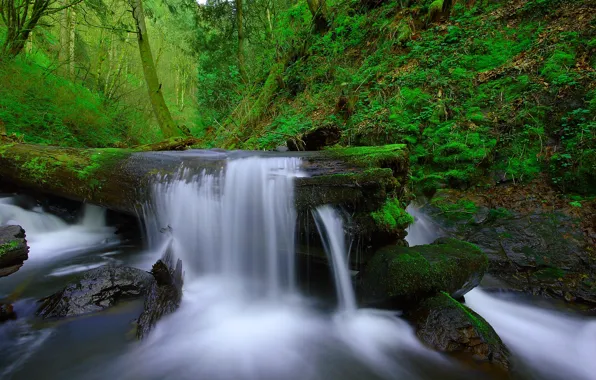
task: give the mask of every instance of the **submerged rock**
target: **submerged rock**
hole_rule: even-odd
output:
[[[465,361],[474,361],[487,363],[505,371],[509,371],[509,351],[492,327],[479,315],[451,297],[446,293],[440,293],[434,297],[424,300],[416,307],[406,312],[405,317],[415,326],[417,335],[424,344],[439,351],[449,353]]]
[[[11,274],[17,271],[28,258],[29,247],[25,238],[25,232],[19,225],[10,225],[6,226],[0,226],[0,278]]]
[[[455,298],[459,298],[479,284],[488,266],[487,258],[477,247],[472,244],[449,238],[440,238],[432,244],[412,247],[394,246],[384,248],[375,253],[365,269],[361,283],[362,295],[365,302],[401,308],[442,291],[446,292]]]
[[[2,322],[13,319],[16,319],[16,313],[15,313],[12,305],[10,304],[0,304],[0,322]]]
[[[173,267],[173,256],[167,253],[162,260],[159,260],[153,265],[151,273],[155,279],[150,288],[144,304],[144,310],[137,320],[137,339],[143,339],[151,331],[159,319],[168,314],[172,313],[179,307],[182,295],[182,262],[178,259],[174,269],[169,269]]]
[[[78,281],[67,286],[62,290],[50,296],[40,300],[41,304],[36,313],[43,318],[54,318],[75,316],[100,311],[114,305],[120,300],[136,298],[145,295],[155,281],[153,276],[149,273],[136,268],[126,267],[105,266],[85,272]]]

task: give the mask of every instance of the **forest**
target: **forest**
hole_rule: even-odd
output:
[[[486,183],[486,176],[523,183],[540,177],[561,192],[590,196],[596,187],[596,116],[594,7],[592,1],[533,0],[529,1],[413,1],[249,1],[210,1],[204,4],[182,0],[132,2],[120,1],[6,1],[2,2],[0,90],[0,126],[18,141],[74,147],[128,147],[156,142],[174,136],[195,136],[197,147],[209,148],[269,150],[321,128],[336,137],[332,142],[346,147],[403,143],[409,145],[412,165],[412,185],[429,193],[442,186],[473,186]]]
[[[0,0],[0,377],[10,379],[103,379],[374,380],[499,379],[592,380],[596,369],[596,0]]]

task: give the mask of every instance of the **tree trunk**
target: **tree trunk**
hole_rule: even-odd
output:
[[[60,64],[65,64],[66,72],[70,72],[69,65],[69,56],[68,52],[70,35],[69,30],[69,10],[65,9],[60,12],[59,37],[60,45],[58,55],[58,60]]]
[[[328,13],[327,9],[326,0],[307,0],[308,6],[313,18],[314,29],[316,33],[323,33],[327,31],[329,27],[328,18]]]
[[[237,55],[239,67],[239,71],[242,79],[247,84],[248,80],[245,63],[244,50],[244,43],[243,16],[243,7],[242,0],[235,0],[236,10],[237,33],[238,37],[238,48]]]
[[[149,42],[143,9],[142,0],[131,0],[133,15],[137,28],[137,33],[140,56],[151,104],[164,138],[168,138],[176,136],[181,136],[184,134],[175,123],[165,102],[162,91],[162,86],[159,82]]]
[[[77,18],[76,13],[76,9],[74,6],[68,9],[69,15],[69,43],[68,47],[69,61],[69,75],[70,79],[74,81],[76,73],[75,58],[75,53],[76,31],[76,22]]]

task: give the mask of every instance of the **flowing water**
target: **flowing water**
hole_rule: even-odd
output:
[[[514,356],[514,362],[521,378],[534,379],[563,380],[571,379],[584,380],[596,379],[596,319],[585,318],[575,315],[570,315],[557,310],[534,306],[521,298],[505,294],[492,294],[477,288],[465,295],[467,305],[485,318],[495,330]],[[410,246],[432,243],[436,237],[441,235],[428,216],[421,213],[419,208],[410,205],[408,212],[415,217],[416,222],[408,230],[408,241]]]
[[[185,168],[169,180],[155,184],[152,201],[146,211],[156,246],[171,245],[173,252],[184,262],[186,274],[182,306],[177,312],[161,321],[149,337],[121,358],[112,370],[121,379],[196,379],[356,379],[431,378],[428,369],[414,364],[418,360],[431,361],[437,366],[450,367],[446,360],[422,347],[407,324],[390,313],[357,310],[348,270],[342,221],[332,208],[324,207],[316,211],[318,223],[334,262],[334,273],[339,294],[339,311],[330,314],[316,307],[315,302],[297,292],[295,257],[296,211],[294,207],[294,177],[301,176],[299,159],[286,157],[251,157],[228,161],[225,168],[195,174]],[[130,362],[143,362],[143,366],[129,366]]]
[[[0,198],[0,224],[18,223],[25,228],[31,247],[30,258],[19,272],[0,280],[0,293],[13,300],[19,319],[0,325],[0,378],[5,379],[188,379],[289,380],[457,379],[478,378],[446,358],[421,346],[410,326],[394,312],[358,308],[348,264],[350,245],[344,230],[344,214],[327,205],[312,211],[330,261],[337,295],[336,304],[312,294],[307,296],[302,293],[295,258],[296,212],[294,205],[294,179],[303,175],[298,157],[224,157],[223,162],[199,168],[192,163],[192,153],[179,155],[188,158],[175,175],[156,179],[151,196],[143,210],[147,248],[129,247],[114,234],[114,228],[106,225],[105,210],[87,205],[76,223],[69,223],[34,206],[22,204],[16,197]],[[128,333],[142,306],[142,301],[127,303],[103,313],[54,323],[41,323],[34,318],[35,301],[67,284],[78,272],[110,262],[147,268],[168,250],[183,261],[185,280],[182,303],[176,312],[163,318],[145,341],[137,342]],[[589,358],[595,352],[587,337],[595,332],[592,323],[537,309],[532,314],[518,304],[475,291],[468,296],[468,303],[489,320],[523,362],[537,378],[545,378],[543,368],[557,380],[559,371],[579,380],[593,372]],[[411,245],[426,243],[441,235],[418,209],[410,208],[417,221],[408,231]],[[574,369],[568,359],[575,354]]]

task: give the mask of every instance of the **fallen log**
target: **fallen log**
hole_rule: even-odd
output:
[[[148,201],[151,184],[178,172],[182,165],[195,171],[222,168],[230,157],[243,157],[247,153],[216,150],[189,150],[182,152],[160,151],[145,151],[149,149],[182,149],[193,140],[183,143],[180,139],[133,149],[81,149],[14,143],[0,144],[0,183],[15,184],[20,191],[27,190],[34,193],[55,195],[81,202],[87,202],[136,216],[140,207]],[[381,147],[371,147],[336,149],[314,152],[284,153],[302,157],[302,170],[308,176],[296,179],[296,203],[299,213],[309,218],[311,208],[324,204],[332,204],[342,207],[350,213],[357,222],[353,232],[366,250],[372,244],[387,244],[389,240],[403,238],[403,227],[383,232],[387,237],[380,238],[379,232],[371,213],[384,209],[387,198],[401,198],[405,187],[408,170],[408,155],[404,145],[389,145]],[[269,152],[254,152],[254,154],[281,154]]]

